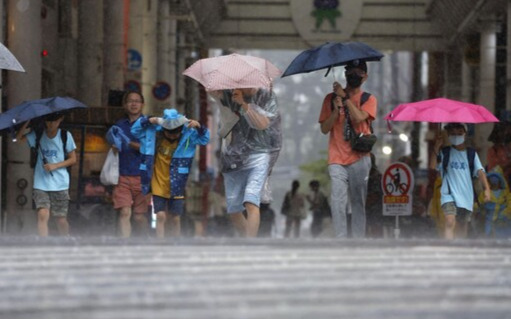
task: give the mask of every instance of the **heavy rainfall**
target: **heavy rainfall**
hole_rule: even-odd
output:
[[[509,44],[511,4],[503,0],[450,0],[320,1],[132,0],[118,1],[0,0],[3,27],[0,38],[1,110],[0,318],[490,318],[509,318],[511,289],[511,141]]]

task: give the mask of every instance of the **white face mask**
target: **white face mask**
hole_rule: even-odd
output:
[[[449,135],[448,140],[449,138],[449,142],[454,146],[457,146],[463,144],[465,140],[465,136],[463,135]]]

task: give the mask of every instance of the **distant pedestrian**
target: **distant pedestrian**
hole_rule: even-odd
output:
[[[310,194],[305,195],[310,207],[312,213],[311,232],[312,237],[317,237],[321,234],[323,230],[323,226],[325,218],[331,218],[331,213],[330,206],[328,202],[328,199],[325,195],[320,189],[320,184],[318,180],[311,180],[309,184]]]
[[[258,237],[270,237],[272,236],[273,228],[275,224],[275,213],[273,209],[271,207],[269,203],[261,203],[260,208],[260,226],[259,230]]]
[[[55,217],[59,234],[64,236],[69,234],[69,226],[67,218],[70,196],[69,198],[70,176],[67,168],[76,163],[76,155],[75,151],[76,147],[72,134],[59,128],[64,118],[64,114],[60,113],[54,113],[44,117],[44,130],[40,132],[33,130],[25,134],[29,121],[25,122],[21,129],[17,132],[17,141],[27,141],[29,146],[34,149],[34,153],[37,159],[34,170],[33,198],[36,206],[38,219],[37,226],[39,236],[44,237],[49,235],[48,223],[50,215]]]
[[[149,201],[149,197],[142,192],[141,185],[141,180],[139,168],[141,164],[142,156],[140,153],[140,141],[131,132],[131,128],[136,121],[144,116],[142,113],[144,106],[144,98],[141,93],[128,91],[124,95],[122,100],[126,116],[116,122],[107,132],[107,140],[112,146],[115,152],[119,152],[119,179],[118,184],[114,187],[112,200],[113,200],[114,209],[119,210],[119,230],[121,237],[130,237],[132,232],[131,218],[132,216],[138,232],[142,234],[148,231],[149,226],[147,216]]]
[[[288,201],[289,205],[289,209],[286,216],[284,237],[289,237],[292,230],[295,238],[300,237],[301,221],[306,218],[305,203],[305,197],[299,190],[300,185],[299,181],[295,180],[292,182],[292,186],[291,190],[286,193],[285,197],[285,201]]]
[[[170,215],[170,232],[172,237],[179,237],[181,233],[181,217],[184,213],[185,197],[185,188],[196,151],[196,145],[205,145],[209,142],[210,134],[207,128],[195,120],[189,120],[184,115],[180,114],[174,109],[165,109],[162,117],[140,117],[131,128],[131,133],[141,141],[142,164],[139,169],[142,183],[142,190],[145,194],[152,193],[153,206],[157,216],[156,234],[158,238],[164,238],[166,220]]]

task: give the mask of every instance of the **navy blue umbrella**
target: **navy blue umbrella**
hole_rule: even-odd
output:
[[[303,51],[292,61],[283,74],[282,77],[302,73],[306,73],[327,68],[329,69],[325,75],[327,75],[332,67],[348,64],[351,61],[357,60],[372,61],[379,61],[384,55],[380,52],[369,46],[361,42],[328,43],[328,42],[319,46]]]
[[[86,108],[87,106],[79,101],[69,97],[53,97],[49,98],[26,101],[18,105],[11,108],[7,111],[3,113],[0,113],[0,130],[11,128],[23,122],[54,113],[61,112],[65,112],[75,108]]]

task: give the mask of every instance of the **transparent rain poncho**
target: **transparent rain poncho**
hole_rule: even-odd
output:
[[[275,95],[271,90],[262,89],[258,89],[252,97],[244,96],[245,101],[249,104],[247,112],[238,104],[232,101],[232,90],[223,90],[220,98],[221,106],[219,107],[227,108],[230,112],[221,111],[223,125],[220,130],[222,137],[222,164],[223,170],[232,170],[249,165],[255,165],[255,163],[248,163],[247,159],[250,154],[261,153],[278,153],[281,147],[282,141],[281,120]]]

